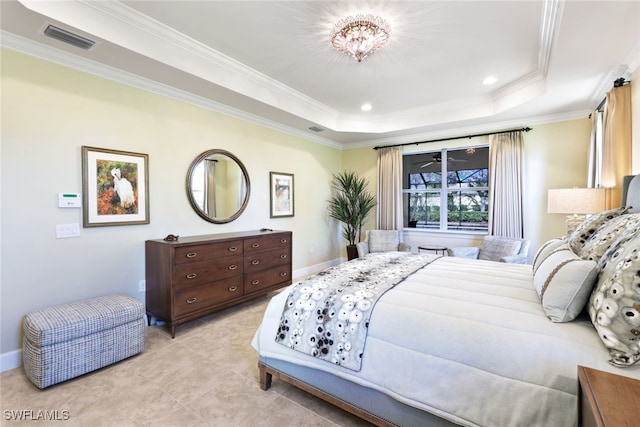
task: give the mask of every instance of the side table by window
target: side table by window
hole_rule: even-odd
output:
[[[443,256],[448,248],[446,246],[436,245],[420,245],[422,246],[418,246],[418,253],[422,250],[428,251],[432,251],[438,254],[441,252]]]

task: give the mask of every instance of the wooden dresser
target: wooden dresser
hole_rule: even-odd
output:
[[[640,381],[629,377],[613,374],[590,368],[579,366],[578,371],[579,386],[578,395],[578,427],[634,427],[640,425]]]
[[[287,231],[268,231],[251,231],[198,236],[180,237],[177,241],[149,240],[145,242],[146,272],[146,310],[149,321],[152,317],[168,323],[174,338],[177,325],[252,299],[284,286],[291,284],[292,266],[292,233]]]

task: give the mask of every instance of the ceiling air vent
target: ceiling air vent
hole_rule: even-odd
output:
[[[320,126],[312,126],[308,128],[308,129],[315,132],[321,132],[327,129]]]
[[[46,35],[52,38],[62,41],[66,43],[80,48],[85,50],[89,50],[95,45],[95,41],[86,38],[63,29],[52,25],[47,25],[43,32]]]

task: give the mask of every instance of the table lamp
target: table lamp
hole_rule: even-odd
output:
[[[566,221],[567,231],[567,235],[571,234],[582,221],[586,218],[586,214],[596,213],[605,209],[605,188],[568,188],[566,189],[548,189],[548,213],[558,213],[569,214]]]

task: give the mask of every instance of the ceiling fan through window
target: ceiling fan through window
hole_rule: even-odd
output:
[[[442,160],[442,156],[439,152],[433,155],[433,160],[423,164],[419,167],[423,168],[429,166],[433,164],[441,164]],[[452,157],[447,157],[448,165],[451,163],[464,162],[468,162],[468,160],[466,159],[456,159]]]

